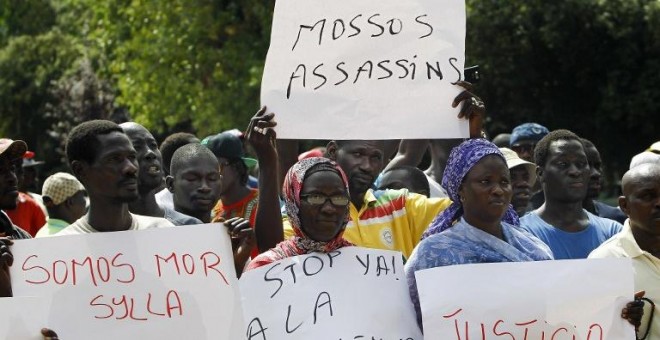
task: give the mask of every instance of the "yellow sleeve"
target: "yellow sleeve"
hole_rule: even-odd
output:
[[[450,206],[452,202],[449,198],[428,198],[425,196],[413,193],[408,193],[406,201],[406,205],[407,217],[409,221],[410,231],[414,240],[420,240],[423,233],[436,216]]]
[[[283,215],[282,222],[283,226],[284,238],[285,240],[295,236],[295,233],[289,221],[288,222],[288,217],[284,216]]]

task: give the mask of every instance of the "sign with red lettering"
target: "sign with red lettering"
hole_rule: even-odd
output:
[[[134,231],[101,233],[43,238],[14,242],[12,249],[14,261],[10,271],[14,296],[38,296],[48,299],[48,325],[63,339],[235,339],[230,332],[242,330],[242,316],[240,310],[240,300],[230,241],[226,228],[221,223]]]
[[[263,75],[260,102],[276,113],[278,137],[288,139],[388,139],[411,138],[468,138],[468,122],[457,118],[458,108],[451,107],[454,98],[462,89],[454,84],[463,79],[466,20],[464,0],[369,0],[365,1],[343,0],[276,0],[270,44]]]
[[[41,329],[48,326],[46,318],[48,305],[44,299],[33,297],[14,297],[12,298],[0,298],[0,339],[23,340],[42,340]]]
[[[420,299],[425,340],[503,339],[512,340],[606,340],[635,339],[634,328],[621,315],[621,311],[634,295],[632,266],[629,259],[589,259],[530,262],[458,265],[421,270],[415,273]]]
[[[318,340],[388,339],[407,340],[422,340],[422,335],[414,318],[414,310],[409,296],[400,252],[353,247],[347,247],[328,253],[315,253],[290,258],[246,272],[242,275],[240,282],[245,320],[245,329],[240,339],[255,340],[313,339]]]

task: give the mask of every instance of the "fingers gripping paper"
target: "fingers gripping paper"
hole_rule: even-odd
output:
[[[261,99],[271,112],[276,112],[278,138],[323,139],[458,138],[468,136],[467,121],[456,119],[458,109],[451,109],[453,98],[461,91],[454,84],[461,79],[464,62],[465,24],[465,6],[463,0],[370,0],[366,1],[344,0],[278,0],[275,6],[270,47],[263,76]]]
[[[633,297],[633,276],[631,262],[627,259],[594,260],[590,259],[515,263],[473,264],[434,268],[415,272],[420,298],[425,339],[432,340],[488,339],[497,338],[516,340],[533,339],[548,339],[614,340],[635,338],[633,327],[621,317],[621,310]]]

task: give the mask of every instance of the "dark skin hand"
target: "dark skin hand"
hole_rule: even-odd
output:
[[[9,248],[13,243],[10,239],[6,238],[0,238],[0,297],[11,297],[12,295],[9,267],[13,264],[13,256]]]
[[[284,239],[279,202],[279,163],[276,142],[276,134],[273,128],[278,124],[274,120],[275,113],[266,113],[266,107],[262,107],[251,120],[245,132],[245,136],[257,155],[260,170],[259,181],[259,198],[255,221],[255,231],[259,252],[263,252],[272,248]]]
[[[251,227],[248,220],[240,217],[235,217],[224,221],[224,225],[226,226],[231,237],[235,268],[238,277],[240,277],[247,261],[250,257],[252,250],[256,245],[256,240],[254,231]]]
[[[41,334],[43,335],[43,339],[46,340],[59,340],[58,335],[52,330],[47,328],[43,328],[42,330],[41,328]]]
[[[470,138],[477,138],[481,136],[481,132],[486,112],[485,106],[482,100],[471,92],[473,86],[470,82],[460,81],[456,84],[466,89],[457,95],[452,103],[452,107],[455,108],[462,102],[464,102],[458,115],[458,118],[464,118],[470,120]]]
[[[636,327],[635,328],[636,333],[641,325],[641,321],[643,314],[643,310],[644,302],[640,299],[645,295],[645,291],[640,291],[635,294],[635,300],[628,303],[626,305],[622,310],[621,317],[627,320],[631,324]]]

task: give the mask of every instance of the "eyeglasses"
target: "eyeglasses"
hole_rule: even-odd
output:
[[[309,204],[319,206],[326,204],[325,203],[329,200],[335,206],[344,207],[348,205],[350,201],[347,196],[341,195],[328,196],[317,194],[309,194],[305,195],[301,195],[300,198]]]

